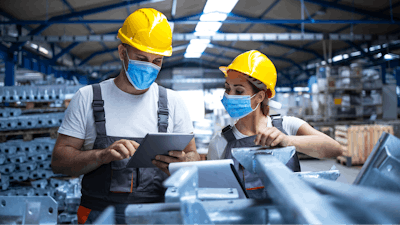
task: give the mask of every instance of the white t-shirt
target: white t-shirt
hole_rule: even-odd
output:
[[[212,160],[223,159],[224,157],[225,152],[224,151],[227,144],[227,141],[223,136],[221,132],[219,132],[211,141],[209,145],[207,159]],[[283,129],[287,132],[289,136],[296,135],[298,130],[300,126],[307,122],[305,122],[305,121],[295,117],[287,116],[283,116],[282,119],[283,119],[282,124]],[[243,134],[235,127],[237,126],[233,126],[232,130],[234,135],[236,139],[240,139],[245,138],[250,136],[248,136]],[[267,128],[268,127],[272,127],[272,122],[270,117],[268,116]]]
[[[148,133],[158,133],[158,107],[159,91],[157,83],[153,83],[146,93],[139,95],[135,95],[124,92],[116,86],[113,78],[100,83],[102,96],[104,103],[104,107],[106,123],[106,132],[108,136],[131,137],[143,138]],[[91,85],[82,88],[74,95],[66,111],[65,117],[58,132],[62,134],[85,140],[82,150],[92,150],[96,135],[96,130],[95,126],[92,106],[93,96],[93,90]],[[192,123],[186,106],[177,92],[167,89],[167,94],[169,114],[167,133],[193,133],[193,128]]]

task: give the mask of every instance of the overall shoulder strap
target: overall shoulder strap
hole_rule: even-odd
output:
[[[97,136],[107,136],[106,132],[105,123],[105,119],[104,102],[102,98],[101,89],[100,84],[94,84],[92,85],[93,91],[93,100],[92,105],[95,123],[96,128]]]
[[[158,132],[166,133],[167,132],[168,124],[168,119],[169,115],[168,104],[167,91],[164,87],[160,86],[158,86],[159,88],[159,92],[158,111]]]
[[[272,126],[275,127],[283,133],[287,135],[288,135],[286,131],[283,128],[283,124],[282,126],[283,121],[282,116],[281,118],[280,114],[273,114],[275,115],[270,115],[272,123]]]
[[[232,127],[229,125],[227,126],[226,127],[222,129],[222,134],[227,141],[228,142],[230,142],[236,140],[236,139],[233,133]]]
[[[292,171],[296,172],[300,172],[301,170],[301,169],[298,157],[296,152],[294,155],[286,164]],[[283,129],[283,125],[282,124],[283,120],[279,113],[274,115],[270,115],[272,121],[272,125],[285,134],[288,135],[286,131]]]

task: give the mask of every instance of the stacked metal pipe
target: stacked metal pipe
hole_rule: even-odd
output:
[[[51,169],[51,156],[56,140],[48,138],[37,138],[28,142],[20,140],[12,140],[4,143],[0,143],[0,195],[5,196],[50,196],[57,201],[59,210],[63,211],[58,218],[58,223],[77,223],[76,213],[80,202],[81,192],[80,179],[76,178],[68,180],[59,179],[55,178],[63,175],[54,174]],[[30,180],[31,187],[21,186],[17,182]]]
[[[67,85],[47,85],[43,86],[16,86],[4,87],[0,88],[0,102],[45,102],[65,99],[66,94],[67,95],[76,93],[82,86],[80,85],[73,86]]]
[[[16,117],[21,115],[22,111],[20,108],[4,108],[0,109],[0,118],[3,118]]]
[[[44,128],[55,127],[60,126],[64,117],[64,112],[60,112],[62,113],[51,113],[41,114],[25,115],[13,117],[5,118],[0,118],[0,131],[19,130],[38,128]]]
[[[0,170],[1,178],[0,185],[3,191],[8,189],[10,182],[17,181],[24,181],[29,179],[48,178],[52,177],[54,175],[50,166],[52,151],[56,140],[48,138],[39,138],[29,142],[25,142],[21,140],[14,140],[3,143],[0,143]]]

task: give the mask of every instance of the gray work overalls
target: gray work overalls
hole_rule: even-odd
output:
[[[89,209],[100,211],[104,210],[109,205],[142,203],[156,203],[164,201],[165,188],[161,185],[168,175],[158,168],[126,168],[129,158],[121,160],[112,162],[101,166],[95,170],[84,175],[82,182],[82,190],[81,205]],[[94,143],[93,149],[104,149],[108,147],[116,141],[123,139],[134,140],[140,144],[143,138],[125,137],[115,137],[106,135],[104,104],[101,93],[101,89],[99,84],[93,84],[93,102],[92,104],[97,136]],[[168,102],[166,88],[159,86],[158,117],[158,132],[167,132],[168,122]]]
[[[228,142],[226,146],[225,151],[224,159],[232,159],[234,162],[234,166],[237,171],[241,181],[244,185],[247,193],[250,198],[262,199],[268,196],[261,180],[257,175],[250,172],[243,167],[232,155],[231,149],[234,148],[251,147],[255,147],[254,141],[257,136],[253,136],[240,139],[236,139],[231,126],[226,126],[222,131],[222,135]],[[299,172],[301,171],[299,162],[298,157],[296,152],[286,165],[290,169],[294,172]],[[272,125],[283,133],[287,135],[287,132],[283,129],[282,124],[282,117],[278,116],[271,115]]]

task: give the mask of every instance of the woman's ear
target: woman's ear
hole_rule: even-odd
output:
[[[257,101],[260,103],[264,101],[266,97],[266,93],[263,91],[259,91],[259,93],[257,95]]]

